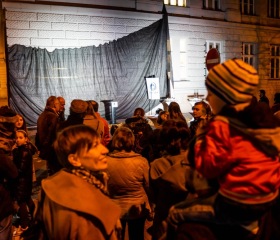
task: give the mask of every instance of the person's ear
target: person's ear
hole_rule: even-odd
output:
[[[69,163],[75,167],[80,167],[81,165],[81,163],[79,159],[76,154],[70,154],[69,153],[68,158]]]

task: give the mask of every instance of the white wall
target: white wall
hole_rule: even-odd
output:
[[[6,10],[7,42],[9,46],[16,44],[42,48],[52,51],[56,48],[72,48],[86,46],[103,44],[109,41],[120,38],[151,24],[162,17],[158,10],[162,8],[161,1],[138,1],[138,7],[144,9],[151,9],[155,13],[147,13],[136,11],[125,11],[79,7],[57,6],[9,2],[3,2],[2,5]],[[270,101],[273,102],[273,96],[276,91],[280,91],[280,81],[269,81],[269,60],[269,47],[270,41],[279,42],[279,28],[271,27],[263,27],[240,23],[240,21],[232,22],[222,21],[228,16],[226,12],[219,12],[206,10],[202,13],[201,8],[197,5],[192,15],[204,14],[204,16],[209,16],[212,11],[212,16],[217,19],[202,19],[187,17],[181,17],[169,16],[169,26],[172,44],[174,75],[178,77],[178,72],[180,61],[178,61],[180,49],[178,49],[178,42],[182,39],[186,40],[186,49],[187,75],[185,81],[176,81],[172,95],[180,105],[183,112],[191,112],[191,105],[188,101],[188,95],[192,95],[196,89],[201,94],[206,94],[206,90],[204,84],[206,71],[205,68],[205,43],[209,40],[218,41],[222,42],[221,57],[224,60],[235,57],[240,58],[242,42],[258,42],[260,46],[259,72],[261,77],[261,83],[260,88],[266,89]],[[231,17],[236,14],[238,5],[234,0],[229,6]],[[168,12],[177,11],[191,12],[189,8],[168,7]],[[136,4],[134,1],[127,0],[130,5]]]

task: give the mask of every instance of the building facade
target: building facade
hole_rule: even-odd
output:
[[[206,93],[205,82],[207,71],[205,64],[205,58],[208,51],[212,48],[216,48],[220,53],[221,61],[233,58],[240,58],[251,64],[258,70],[260,77],[260,89],[265,89],[272,105],[274,93],[280,92],[280,17],[279,0],[163,0],[72,0],[40,1],[35,0],[31,1],[2,1],[2,18],[0,70],[0,105],[7,104],[8,93],[5,54],[5,45],[10,46],[18,44],[46,49],[51,52],[56,48],[76,48],[93,45],[97,46],[125,36],[151,24],[162,17],[162,10],[164,1],[168,15],[174,83],[170,96],[179,103],[184,113],[191,112],[192,95],[197,94],[205,97]]]

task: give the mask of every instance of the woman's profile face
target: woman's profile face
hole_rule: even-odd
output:
[[[18,129],[22,127],[24,122],[22,117],[18,115],[18,119],[15,124],[16,128],[18,128]]]
[[[93,145],[91,149],[90,148],[88,152],[81,152],[77,157],[80,162],[81,165],[79,166],[83,167],[88,170],[93,171],[98,171],[107,169],[108,165],[107,164],[107,156],[108,150],[104,145],[100,143],[100,139],[99,141],[98,139],[97,144]]]

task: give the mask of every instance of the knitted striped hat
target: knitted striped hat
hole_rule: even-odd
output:
[[[221,64],[219,64],[210,69],[209,73],[206,79],[206,87],[217,96],[221,99],[228,104],[232,105],[251,101],[253,94],[257,87],[259,82],[259,77],[255,68],[239,59],[232,59],[228,60]]]

